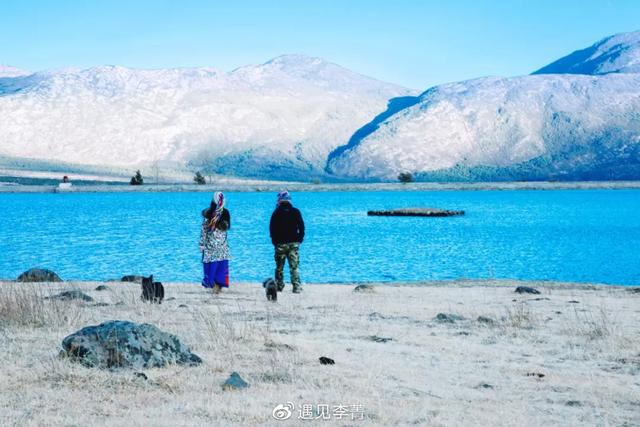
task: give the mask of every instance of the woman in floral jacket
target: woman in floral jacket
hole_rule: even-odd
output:
[[[230,228],[230,212],[225,207],[225,198],[222,192],[216,192],[209,208],[202,211],[203,220],[201,228],[200,241],[200,248],[204,270],[204,277],[201,284],[206,288],[213,288],[214,293],[219,293],[222,287],[228,288],[229,284],[229,264],[230,254],[227,239],[227,233]]]

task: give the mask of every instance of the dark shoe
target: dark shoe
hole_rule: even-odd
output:
[[[297,294],[302,293],[302,288],[303,287],[297,286],[293,288],[293,293]]]
[[[285,286],[284,284],[278,284],[277,286],[277,290],[278,292],[282,292],[284,290]]]

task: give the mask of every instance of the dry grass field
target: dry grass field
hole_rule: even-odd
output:
[[[215,297],[193,283],[165,283],[167,300],[160,306],[141,303],[139,285],[107,281],[107,291],[96,291],[97,282],[27,284],[0,282],[0,425],[138,426],[369,425],[492,425],[536,426],[569,425],[640,426],[640,295],[622,287],[534,283],[542,295],[514,294],[515,282],[466,281],[403,286],[379,285],[371,292],[354,292],[354,285],[306,285],[304,294],[292,295],[289,286],[275,304],[267,301],[260,284],[234,284],[231,289]],[[90,369],[59,356],[61,339],[80,328],[113,319],[150,323],[177,336],[205,361],[200,366],[145,369],[145,378],[133,371]],[[67,289],[80,289],[93,297],[96,302],[60,301],[45,298]],[[221,385],[234,370],[251,385],[248,389],[224,391]],[[290,419],[279,421],[272,416],[275,406],[294,404]],[[459,315],[462,320],[437,320],[438,313]],[[321,365],[319,356],[334,358],[336,365]]]

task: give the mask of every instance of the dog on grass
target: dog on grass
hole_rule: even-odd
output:
[[[164,288],[161,282],[154,282],[152,274],[148,278],[142,277],[142,292],[141,297],[142,301],[147,302],[153,303],[160,304],[164,298]]]
[[[269,279],[264,280],[263,285],[266,291],[266,296],[268,300],[275,302],[277,301],[277,287],[276,282],[271,278],[267,278]]]

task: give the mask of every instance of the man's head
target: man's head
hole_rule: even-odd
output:
[[[279,205],[285,203],[290,203],[291,201],[291,197],[290,193],[286,190],[285,190],[278,192],[277,199],[277,204]]]

